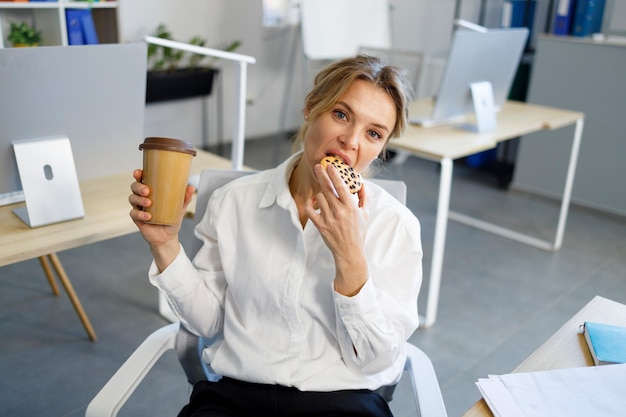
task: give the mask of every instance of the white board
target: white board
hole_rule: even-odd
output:
[[[388,0],[300,0],[302,35],[304,55],[310,60],[327,60],[338,59],[356,55],[360,47],[391,48],[390,12]]]

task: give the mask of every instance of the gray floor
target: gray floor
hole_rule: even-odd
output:
[[[410,339],[430,356],[437,372],[450,417],[459,416],[480,397],[474,383],[477,378],[492,373],[507,373],[596,294],[626,303],[626,219],[573,206],[570,212],[562,250],[550,253],[451,222],[448,228],[438,319],[433,328],[418,330]],[[146,272],[150,259],[146,246],[137,233],[132,235],[63,252],[59,255],[100,339],[95,343],[89,342],[66,296],[53,297],[37,259],[0,268],[0,416],[82,416],[89,401],[123,361],[148,334],[166,323],[157,313],[157,292],[147,283]],[[553,239],[559,205],[551,201],[515,192],[498,190],[492,177],[456,164],[451,206],[460,211],[477,215],[547,239]],[[388,164],[380,173],[381,177],[403,179],[408,185],[410,207],[422,222],[425,276],[428,277],[437,197],[438,165],[410,157],[403,165]],[[120,415],[129,416],[149,415],[173,416],[187,399],[189,392],[172,354],[160,362]],[[254,140],[247,143],[245,164],[260,169],[274,165],[274,140]],[[413,415],[403,382],[391,404],[397,417]],[[419,308],[424,311],[428,281],[425,277]],[[290,146],[286,140],[278,140],[282,159]],[[185,223],[184,232],[190,233],[190,223]]]

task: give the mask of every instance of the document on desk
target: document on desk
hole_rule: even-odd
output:
[[[533,372],[517,373],[502,375],[491,375],[487,378],[480,378],[476,383],[482,395],[495,417],[563,417],[578,416],[611,417],[623,415],[626,409],[626,396],[623,391],[626,386],[626,364],[616,364]]]

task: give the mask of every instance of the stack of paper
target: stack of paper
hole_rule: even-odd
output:
[[[626,363],[598,367],[596,366],[535,372],[518,373],[502,375],[491,375],[487,378],[481,378],[476,383],[485,400],[495,417],[565,417],[578,416],[611,417],[626,415]]]

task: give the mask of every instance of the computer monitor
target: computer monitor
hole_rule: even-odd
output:
[[[431,114],[411,115],[412,122],[428,126],[461,122],[465,120],[466,115],[473,113],[474,109],[470,87],[473,83],[482,82],[489,82],[493,91],[493,104],[497,112],[507,99],[516,72],[519,65],[529,32],[527,28],[507,28],[478,31],[459,29],[454,32],[451,47],[441,80],[434,102]]]
[[[144,124],[147,48],[143,43],[59,46],[27,48],[0,48],[0,196],[21,190],[21,185],[12,145],[13,141],[63,136],[69,138],[79,180],[92,178],[127,171],[131,179],[132,169],[141,167],[142,159],[138,146],[143,140]]]

